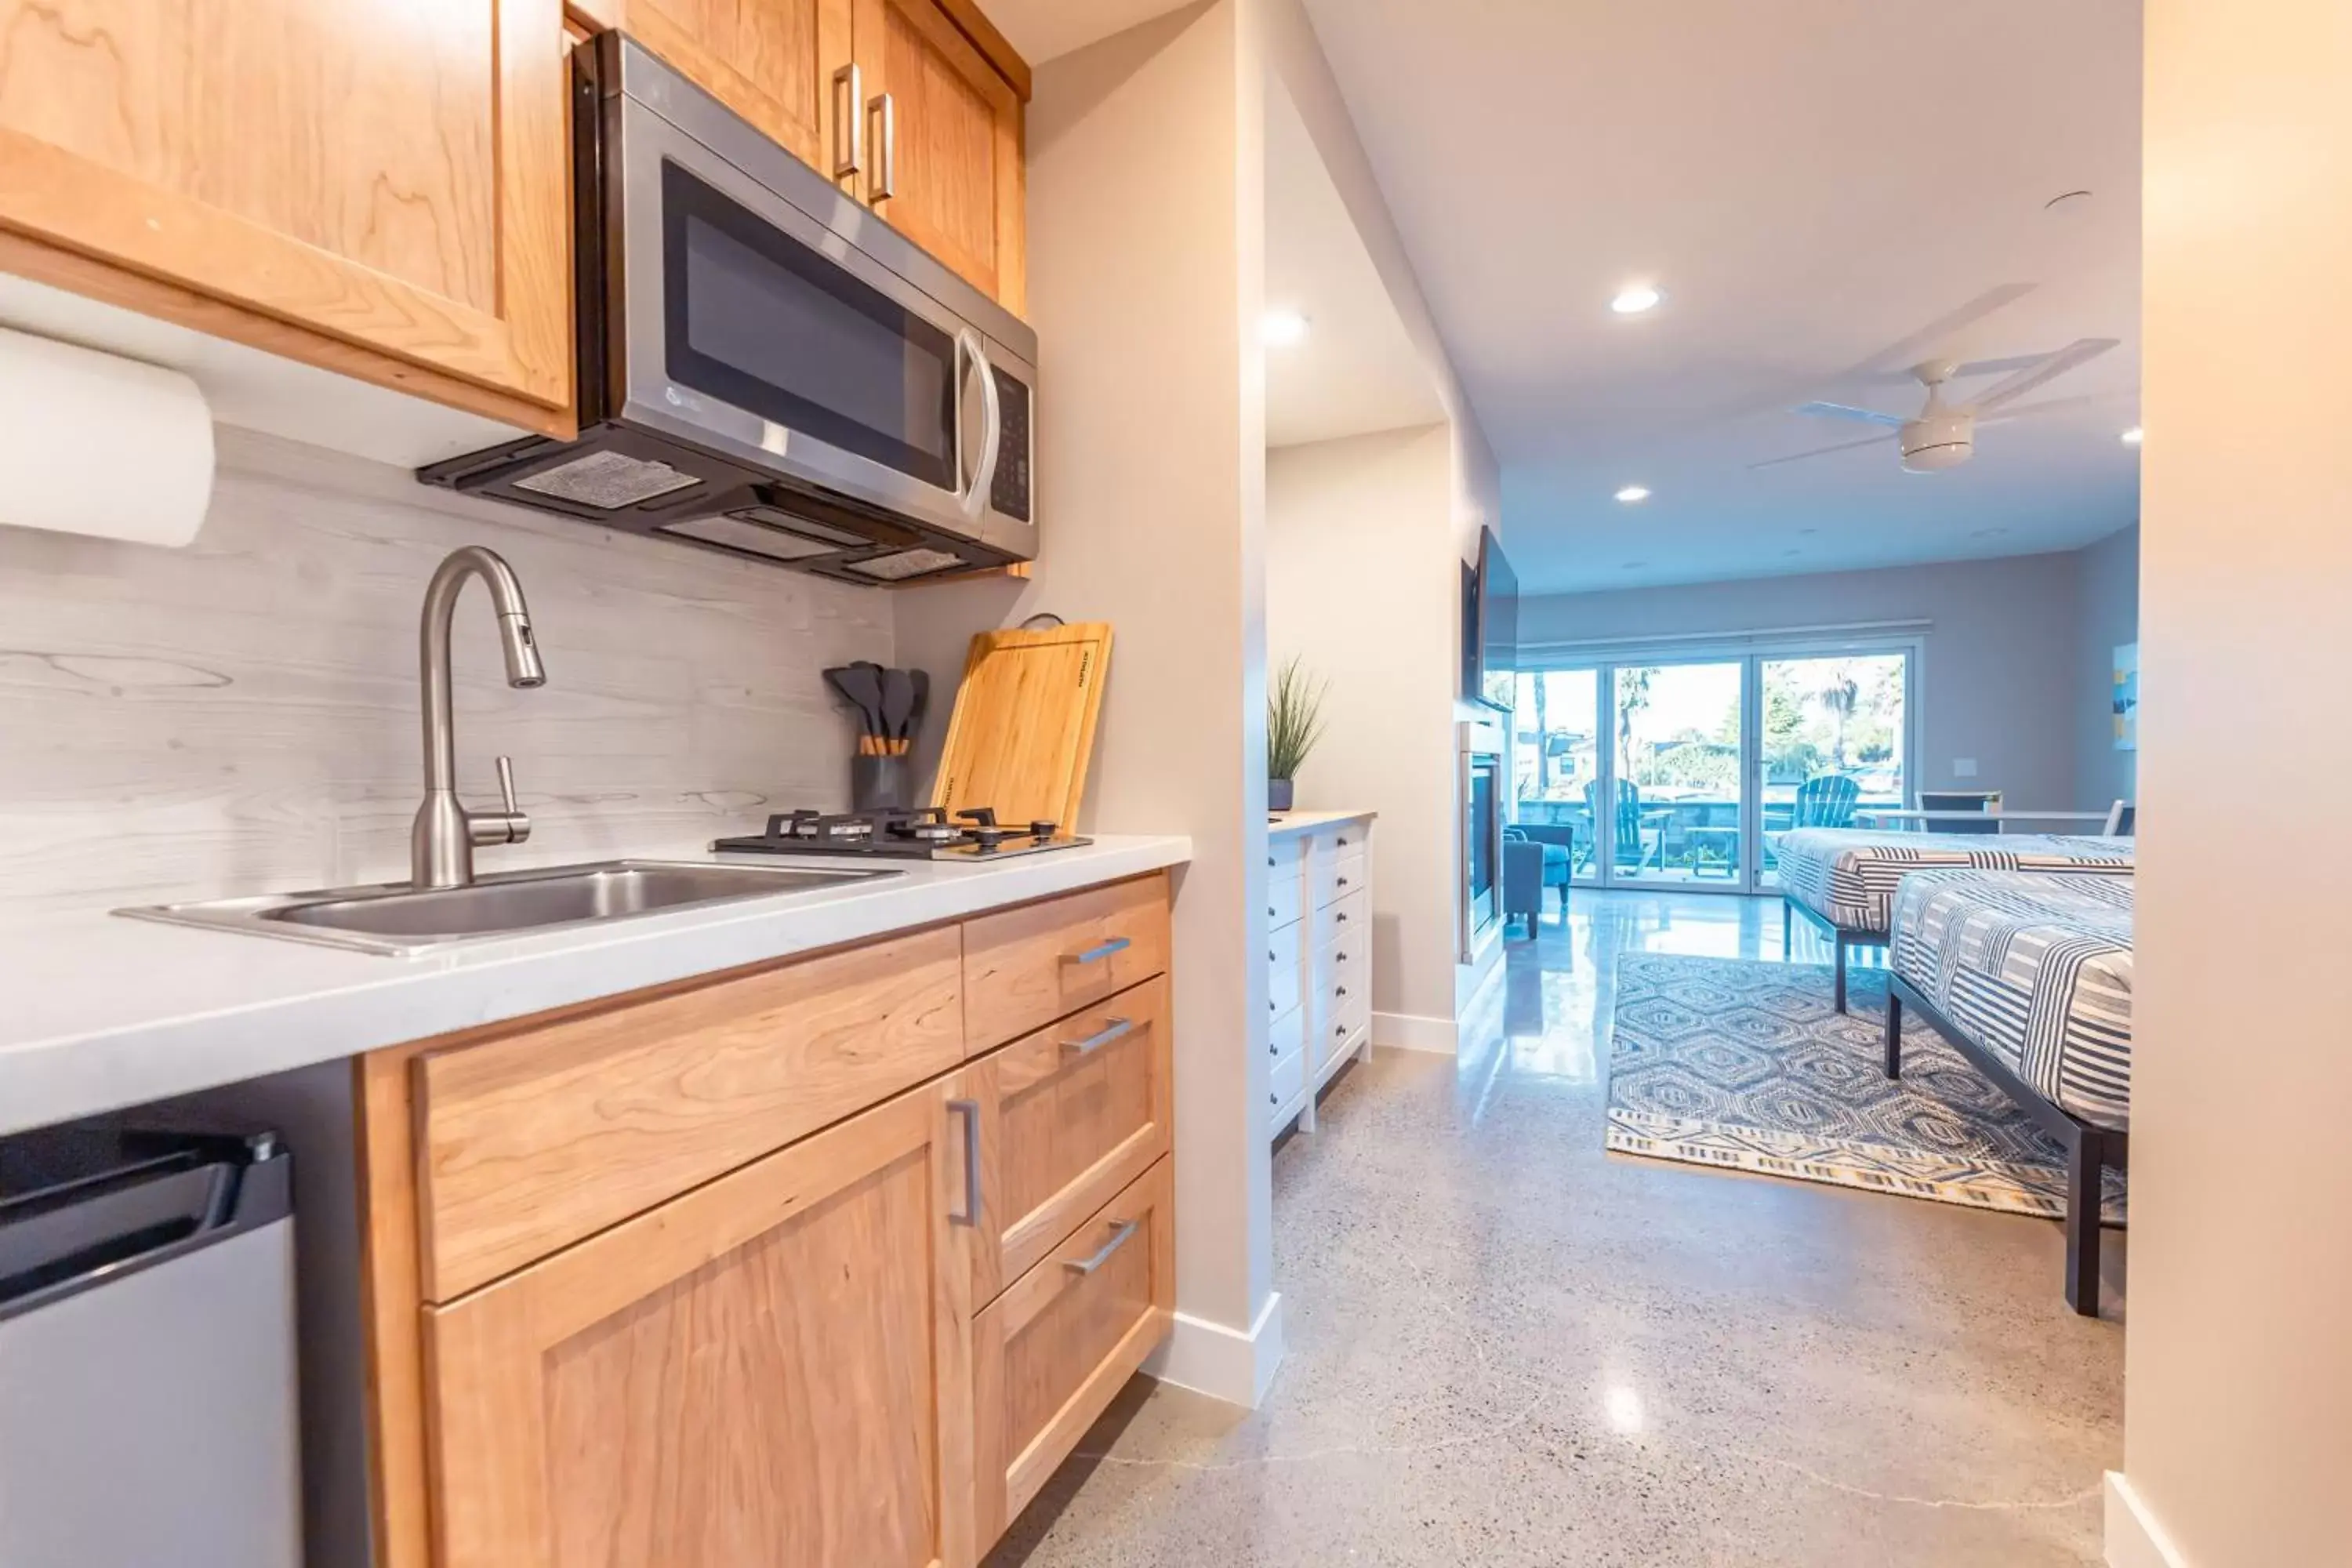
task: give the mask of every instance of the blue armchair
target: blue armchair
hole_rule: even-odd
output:
[[[1568,913],[1571,873],[1570,854],[1568,846],[1536,839],[1521,828],[1507,826],[1504,831],[1503,856],[1503,910],[1506,921],[1525,917],[1531,936],[1541,911],[1544,889],[1558,887],[1563,921]]]

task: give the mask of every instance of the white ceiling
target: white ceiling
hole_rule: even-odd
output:
[[[1265,296],[1267,308],[1297,310],[1311,323],[1304,342],[1265,350],[1267,446],[1276,447],[1432,424],[1445,417],[1433,381],[1409,337],[1292,100],[1277,83],[1269,82],[1265,111]]]
[[[1671,5],[1551,0],[1307,0],[1455,364],[1505,470],[1505,537],[1524,584],[1544,591],[1706,580],[2074,547],[2137,516],[2137,455],[2116,438],[2137,416],[2139,14],[2137,0],[1679,0]],[[1939,353],[1964,360],[2043,353],[2083,336],[2118,337],[2124,345],[2030,395],[2029,402],[2111,395],[2058,415],[1982,429],[1974,462],[1942,475],[1905,475],[1886,447],[1756,471],[1746,464],[1871,433],[1786,411],[1815,398],[1913,412],[1916,386],[1843,374],[1912,339],[1900,363]],[[1920,333],[2005,282],[2036,284],[2031,294],[1927,342]],[[1606,301],[1634,279],[1654,279],[1670,299],[1648,317],[1613,317]],[[1635,509],[1610,498],[1635,481],[1655,493]],[[2045,212],[2046,201],[2081,187],[2093,196]]]

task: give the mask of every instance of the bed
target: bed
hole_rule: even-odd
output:
[[[2068,1155],[2066,1296],[2078,1313],[2097,1314],[2102,1172],[2126,1168],[2130,1099],[2133,878],[2118,875],[1938,869],[1905,876],[1891,905],[1885,1066],[1889,1077],[1900,1076],[1903,1011],[1913,1009],[2065,1146]]]
[[[1801,827],[1780,836],[1776,843],[1777,874],[1783,897],[1784,950],[1791,916],[1801,916],[1821,929],[1834,947],[1834,1000],[1838,1012],[1846,1011],[1847,952],[1853,947],[1885,947],[1891,908],[1897,888],[1910,874],[1938,869],[2131,875],[2135,845],[2130,838],[2066,835],[1963,835]]]

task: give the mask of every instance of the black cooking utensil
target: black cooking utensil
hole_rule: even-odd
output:
[[[860,715],[864,732],[869,736],[882,736],[882,693],[878,667],[866,662],[824,671],[826,678]]]
[[[883,733],[886,739],[894,742],[906,739],[914,704],[914,686],[910,673],[903,669],[893,668],[883,671],[882,704]]]

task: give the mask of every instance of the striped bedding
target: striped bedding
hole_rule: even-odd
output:
[[[2130,838],[2062,835],[1966,835],[1803,828],[1779,837],[1777,875],[1783,893],[1820,913],[1843,931],[1861,934],[1885,934],[1896,888],[1907,875],[1933,868],[2030,871],[2106,872],[2128,876],[2134,868],[2134,841]]]
[[[2095,1125],[2126,1131],[2130,1084],[2133,879],[2129,876],[1942,870],[1916,873],[1904,879],[1894,902],[1889,958],[1893,971],[1925,996],[1955,1029],[2003,1063],[2053,1104]]]

